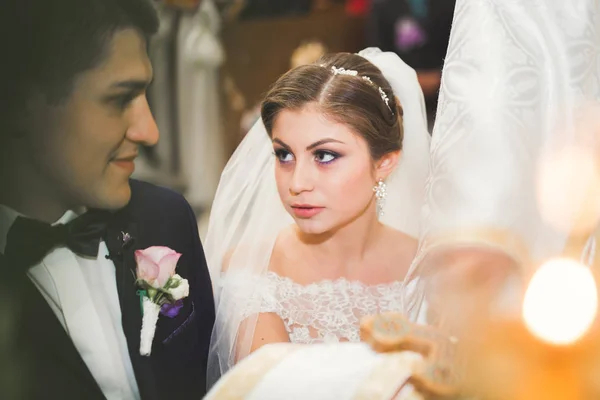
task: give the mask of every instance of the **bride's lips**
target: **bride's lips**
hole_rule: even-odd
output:
[[[308,219],[320,213],[325,207],[321,207],[305,204],[293,204],[291,207],[292,211],[296,217]]]

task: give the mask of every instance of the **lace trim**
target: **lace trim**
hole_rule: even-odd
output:
[[[257,278],[253,292],[248,296],[249,300],[238,299],[237,305],[245,304],[242,316],[244,318],[257,313],[275,313],[282,318],[293,343],[312,343],[346,341],[360,342],[360,319],[368,315],[391,311],[401,311],[402,282],[398,281],[375,285],[368,285],[358,281],[351,281],[345,278],[340,278],[333,280],[325,280],[305,285],[299,284],[287,277],[283,277],[270,271]],[[235,277],[230,273],[220,281],[225,285],[231,284],[234,279],[240,283],[229,289],[230,295],[239,295],[243,285],[248,286],[248,277]]]

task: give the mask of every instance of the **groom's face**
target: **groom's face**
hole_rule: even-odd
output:
[[[134,172],[134,161],[140,145],[155,145],[158,139],[158,130],[148,105],[145,91],[152,78],[152,68],[146,51],[145,40],[133,28],[116,32],[106,46],[104,58],[95,68],[83,72],[75,78],[72,89],[68,97],[57,104],[48,102],[42,95],[34,96],[29,105],[29,124],[24,144],[32,162],[32,168],[37,177],[55,189],[64,202],[71,206],[81,206],[110,209],[125,207],[130,198],[129,176]]]

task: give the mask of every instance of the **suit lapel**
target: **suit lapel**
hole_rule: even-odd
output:
[[[40,325],[44,327],[44,335],[36,335],[46,344],[42,346],[55,355],[56,359],[62,359],[69,368],[70,373],[77,376],[88,385],[99,389],[97,384],[73,343],[39,291],[31,281],[27,278],[27,282],[23,282],[23,292],[25,304],[24,321],[24,330],[30,335],[39,330]]]
[[[141,328],[142,324],[142,316],[140,302],[135,285],[135,273],[136,265],[134,255],[134,251],[142,247],[135,224],[129,221],[125,210],[116,214],[107,231],[106,243],[115,266],[117,287],[122,315],[122,324],[128,347],[129,353],[139,390],[142,399],[156,399],[157,395],[150,357],[144,357],[139,354]],[[129,243],[124,244],[123,236],[126,232],[133,238]]]
[[[76,393],[91,398],[104,398],[102,392],[70,338],[45,299],[26,274],[20,274],[11,276],[9,288],[4,288],[13,294],[12,298],[17,306],[11,310],[16,312],[14,320],[16,327],[14,339],[17,351],[23,364],[23,370],[26,380],[30,378],[45,386],[46,394],[49,398],[57,395],[52,391],[59,388],[65,396]],[[14,265],[1,265],[8,263],[0,253],[0,271],[4,268],[14,268]],[[37,393],[37,388],[26,387],[26,389]],[[43,327],[42,334],[39,327]],[[26,353],[19,353],[20,349]]]

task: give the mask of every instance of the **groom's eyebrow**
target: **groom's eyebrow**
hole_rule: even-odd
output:
[[[140,92],[144,91],[151,83],[152,79],[144,80],[140,79],[140,80],[135,79],[133,80],[128,80],[116,82],[111,85],[111,88],[120,89],[126,89],[131,91]]]

